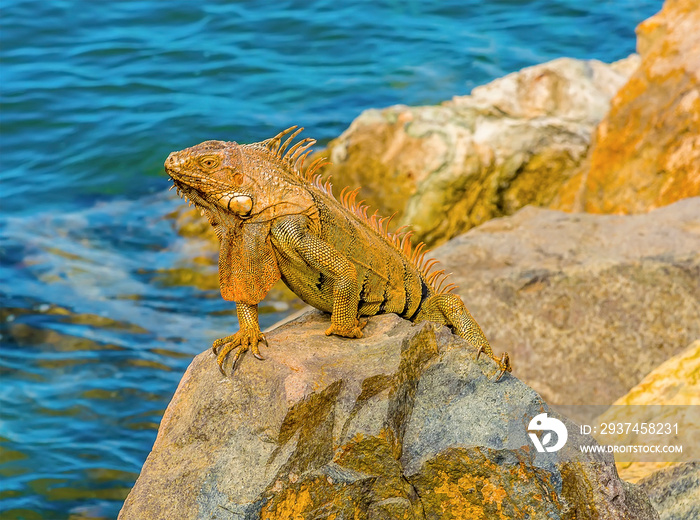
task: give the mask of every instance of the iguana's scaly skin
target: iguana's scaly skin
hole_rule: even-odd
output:
[[[458,296],[450,293],[454,285],[442,286],[446,276],[443,271],[430,272],[436,261],[425,258],[424,243],[413,249],[410,244],[410,233],[388,233],[388,219],[367,215],[367,206],[355,202],[358,191],[343,190],[338,200],[333,196],[330,183],[323,184],[315,173],[323,163],[318,159],[304,171],[303,164],[315,140],[306,138],[289,147],[300,131],[292,127],[265,141],[246,145],[212,140],[169,155],[165,167],[179,193],[200,208],[220,238],[219,277],[222,297],[236,302],[240,331],[215,341],[213,346],[221,372],[227,355],[234,351],[233,369],[242,354],[249,349],[260,359],[259,342],[267,343],[258,323],[257,305],[280,278],[297,295],[308,304],[331,314],[331,324],[326,333],[352,338],[362,337],[363,322],[358,318],[393,312],[410,321],[427,320],[446,325],[496,362],[500,370],[498,378],[511,369],[508,354],[496,359],[482,331]]]

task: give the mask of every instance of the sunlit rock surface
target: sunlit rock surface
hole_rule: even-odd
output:
[[[700,337],[700,198],[690,198],[645,214],[621,216],[613,215],[571,214],[529,206],[511,217],[493,220],[452,240],[432,253],[460,287],[458,291],[493,345],[496,352],[507,350],[511,355],[515,375],[539,392],[549,403],[567,405],[610,405],[636,385],[650,372]]]
[[[641,57],[641,65],[615,96],[609,113],[597,128],[589,159],[580,171],[562,190],[554,207],[600,213],[633,213],[647,211],[683,198],[700,195],[700,29],[700,4],[695,0],[667,0],[661,12],[637,26],[637,48]]]
[[[631,57],[611,65],[594,60],[584,61],[564,58],[524,69],[474,89],[471,95],[456,97],[437,106],[395,106],[380,110],[369,110],[360,115],[343,134],[331,142],[322,155],[328,155],[333,164],[325,170],[339,190],[344,186],[362,186],[361,196],[383,215],[397,213],[399,224],[410,224],[418,239],[432,244],[442,242],[491,218],[510,214],[527,204],[548,205],[563,184],[586,156],[592,131],[608,110],[610,99],[625,82],[638,63],[638,56]]]
[[[291,519],[332,518],[336,519],[593,518],[658,519],[643,491],[618,479],[612,458],[579,454],[578,445],[594,443],[590,437],[579,435],[577,426],[561,417],[568,426],[568,442],[560,451],[540,454],[532,448],[526,429],[532,417],[549,409],[539,395],[509,374],[498,382],[489,380],[496,368],[488,360],[475,361],[475,350],[446,330],[426,323],[414,325],[391,314],[370,319],[363,339],[353,340],[324,336],[329,317],[314,311],[271,332],[264,362],[247,355],[232,378],[222,377],[209,350],[194,358],[163,418],[156,443],[118,518],[123,519]]]
[[[675,423],[682,422],[684,431],[679,439],[677,431],[657,439],[657,444],[686,446],[686,461],[692,458],[692,448],[700,445],[700,340],[696,340],[681,353],[664,362],[655,369],[595,421],[597,424],[606,423]],[[635,482],[650,475],[655,471],[675,464],[672,462],[617,462],[619,476],[628,481]],[[625,445],[641,444],[645,442],[644,436],[637,434],[630,434],[624,441]],[[678,406],[690,406],[697,407],[698,412],[692,415],[678,408]],[[679,422],[678,414],[685,415]],[[640,410],[646,410],[643,416]]]

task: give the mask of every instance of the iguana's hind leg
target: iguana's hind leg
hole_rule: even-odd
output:
[[[508,354],[504,352],[500,359],[495,356],[489,343],[481,329],[459,297],[453,294],[438,294],[430,297],[422,303],[420,312],[414,321],[427,320],[449,326],[455,334],[467,340],[470,344],[478,349],[477,360],[482,352],[493,359],[498,366],[500,370],[497,380],[506,372],[511,372],[512,368]]]
[[[241,356],[249,349],[257,359],[265,359],[261,356],[258,344],[263,341],[267,346],[267,341],[264,335],[260,330],[258,320],[257,305],[250,305],[241,303],[237,303],[237,312],[240,328],[240,330],[234,334],[217,340],[212,344],[212,349],[217,358],[217,363],[222,374],[226,375],[222,365],[230,352],[234,351],[231,373],[235,370],[236,364]]]

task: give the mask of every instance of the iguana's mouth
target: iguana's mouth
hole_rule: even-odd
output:
[[[175,188],[178,195],[180,197],[187,201],[190,205],[194,203],[197,206],[208,206],[207,198],[204,193],[190,185],[182,181],[177,179],[171,175],[169,179],[173,182],[173,186],[171,186],[170,190]]]
[[[214,205],[218,206],[242,219],[250,218],[253,205],[252,197],[248,195],[237,193],[227,193],[212,201],[213,197],[187,183],[175,178],[171,174],[170,179],[174,184],[170,189],[175,188],[179,197],[184,199],[190,204],[194,203],[196,206],[205,208]]]

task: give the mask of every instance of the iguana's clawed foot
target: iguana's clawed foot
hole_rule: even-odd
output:
[[[217,363],[222,374],[226,375],[223,368],[223,364],[228,354],[234,351],[232,364],[231,373],[235,370],[237,362],[245,352],[249,349],[257,359],[262,360],[264,359],[260,353],[259,346],[259,342],[263,342],[267,346],[269,346],[263,333],[256,330],[246,329],[242,329],[232,335],[216,340],[212,346],[212,350],[217,357]]]
[[[362,330],[367,324],[368,320],[363,321],[356,319],[353,325],[349,327],[343,328],[333,323],[324,333],[328,336],[334,334],[340,336],[350,338],[361,338],[363,335]]]
[[[499,368],[499,371],[495,381],[499,381],[506,372],[512,372],[512,367],[509,356],[506,352],[503,353],[500,359],[494,356],[490,348],[483,345],[478,349],[476,359],[478,360],[481,353],[485,353],[492,358]]]

